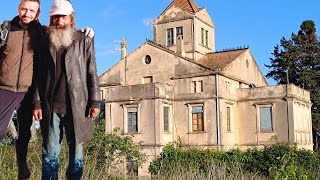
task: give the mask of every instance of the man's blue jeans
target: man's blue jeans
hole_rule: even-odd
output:
[[[64,115],[55,113],[52,114],[49,130],[48,138],[47,142],[43,142],[42,167],[42,180],[58,180],[59,160],[59,156],[61,149],[61,143],[63,136],[63,132],[65,132],[68,146],[69,148],[69,163],[68,168],[66,174],[68,180],[80,180],[82,176],[83,172],[83,163],[82,148],[82,144],[76,144],[75,137],[74,129],[73,120],[71,113],[68,113]]]

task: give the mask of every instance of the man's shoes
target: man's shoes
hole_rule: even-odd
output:
[[[21,180],[29,180],[31,175],[31,174],[28,168],[27,164],[23,164],[25,165],[20,165],[18,168],[18,179]]]

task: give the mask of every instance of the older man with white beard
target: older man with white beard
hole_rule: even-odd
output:
[[[76,28],[75,30],[74,23],[74,22],[71,23],[71,25],[69,25],[69,21],[73,21],[74,21],[74,17],[73,15],[69,16],[65,16],[55,15],[51,17],[52,20],[49,28],[48,29],[51,45],[52,45],[58,50],[69,47],[73,41],[73,37],[75,34]]]
[[[41,46],[40,53],[40,59],[37,71],[37,80],[35,81],[33,102],[35,106],[33,113],[36,120],[40,120],[43,139],[42,172],[42,179],[58,179],[59,157],[63,132],[65,132],[67,141],[69,148],[69,165],[66,173],[67,179],[81,179],[83,172],[82,143],[93,136],[93,126],[92,121],[99,113],[100,94],[96,66],[93,39],[85,36],[84,33],[77,31],[75,27],[75,16],[73,8],[69,0],[56,0],[53,5],[50,14],[50,25],[47,30],[47,35]]]

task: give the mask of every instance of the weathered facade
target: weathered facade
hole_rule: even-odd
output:
[[[291,84],[275,86],[269,86],[254,58],[248,48],[218,52],[215,51],[214,36],[214,24],[205,8],[200,8],[191,0],[174,0],[154,22],[154,41],[147,41],[127,56],[126,51],[126,42],[122,42],[122,59],[115,65],[100,76],[100,84],[105,106],[106,131],[111,132],[113,128],[120,127],[127,134],[134,134],[134,140],[143,141],[144,150],[149,156],[151,161],[158,154],[166,144],[180,139],[183,144],[187,145],[217,149],[259,147],[277,142],[287,142],[308,149],[312,149],[311,106],[309,92]],[[148,162],[138,174],[147,174]]]

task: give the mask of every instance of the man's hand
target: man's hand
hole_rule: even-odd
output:
[[[88,27],[86,27],[86,28],[81,30],[81,32],[84,32],[86,36],[90,36],[88,37],[92,38],[94,37],[94,30],[92,28]]]
[[[99,115],[100,109],[98,108],[90,108],[88,116],[89,117],[93,119],[94,119]]]
[[[32,112],[35,119],[35,120],[39,122],[42,118],[42,110],[40,109],[35,109],[37,110],[33,110]]]

